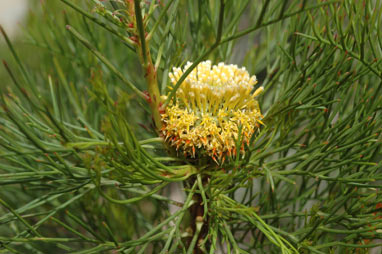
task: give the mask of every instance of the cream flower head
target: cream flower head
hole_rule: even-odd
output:
[[[162,133],[166,141],[178,151],[182,151],[185,156],[194,158],[206,155],[212,158],[215,162],[223,164],[227,156],[235,156],[238,152],[236,148],[238,140],[240,140],[240,152],[244,153],[244,144],[248,143],[253,134],[260,126],[262,117],[258,103],[254,98],[263,91],[262,86],[253,93],[254,84],[258,83],[255,76],[250,76],[244,67],[240,68],[235,65],[227,65],[223,63],[212,65],[210,60],[198,64],[196,68],[185,79],[176,92],[176,101],[168,106],[161,116],[163,125]],[[188,62],[184,68],[173,68],[173,72],[169,74],[172,84],[176,84],[184,72],[192,63]],[[240,128],[242,135],[239,137]]]

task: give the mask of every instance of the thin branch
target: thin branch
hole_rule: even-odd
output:
[[[142,18],[142,12],[140,6],[140,0],[134,0],[135,15],[137,27],[139,34],[140,41],[141,45],[142,57],[143,57],[144,65],[147,66],[148,62],[147,63],[146,46],[146,42],[145,31]]]

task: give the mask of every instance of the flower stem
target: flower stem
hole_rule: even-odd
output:
[[[195,193],[192,198],[194,203],[189,209],[191,217],[191,225],[193,236],[188,244],[188,250],[192,249],[194,254],[199,254],[204,253],[203,248],[200,244],[205,238],[208,234],[208,223],[209,219],[208,216],[206,203],[206,199],[203,195],[199,193]],[[207,178],[200,178],[203,176],[198,175],[197,178],[193,177],[190,180],[190,187],[194,182],[200,183],[197,185],[204,184]],[[199,189],[204,187],[199,186]]]

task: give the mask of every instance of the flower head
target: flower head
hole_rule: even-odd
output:
[[[254,86],[257,82],[255,76],[250,76],[244,67],[239,69],[236,65],[227,65],[223,63],[213,66],[209,60],[200,63],[187,77],[177,90],[175,103],[169,105],[161,116],[163,125],[162,132],[167,142],[181,151],[187,156],[193,157],[207,155],[217,162],[223,163],[227,156],[234,156],[239,152],[244,153],[244,144],[248,143],[255,130],[259,128],[262,116],[258,104],[255,98],[263,90],[262,86],[253,93]],[[171,82],[175,85],[184,72],[192,63],[187,63],[183,70],[179,68],[173,68],[173,72],[169,74]],[[239,141],[240,152],[236,149]]]

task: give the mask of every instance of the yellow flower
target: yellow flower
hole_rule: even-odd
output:
[[[256,77],[249,75],[245,68],[239,68],[235,65],[226,65],[222,63],[213,66],[209,60],[198,64],[176,91],[176,102],[169,105],[161,116],[163,125],[162,132],[166,141],[178,151],[182,151],[186,157],[199,157],[208,156],[218,163],[223,164],[227,156],[235,156],[238,138],[240,138],[240,153],[244,154],[244,144],[248,143],[255,130],[260,127],[262,115],[255,97],[263,91],[262,86],[253,93],[254,86],[257,82]],[[175,85],[184,72],[192,63],[188,62],[184,68],[173,68],[173,72],[169,74],[171,82]],[[240,128],[242,135],[239,137]]]

